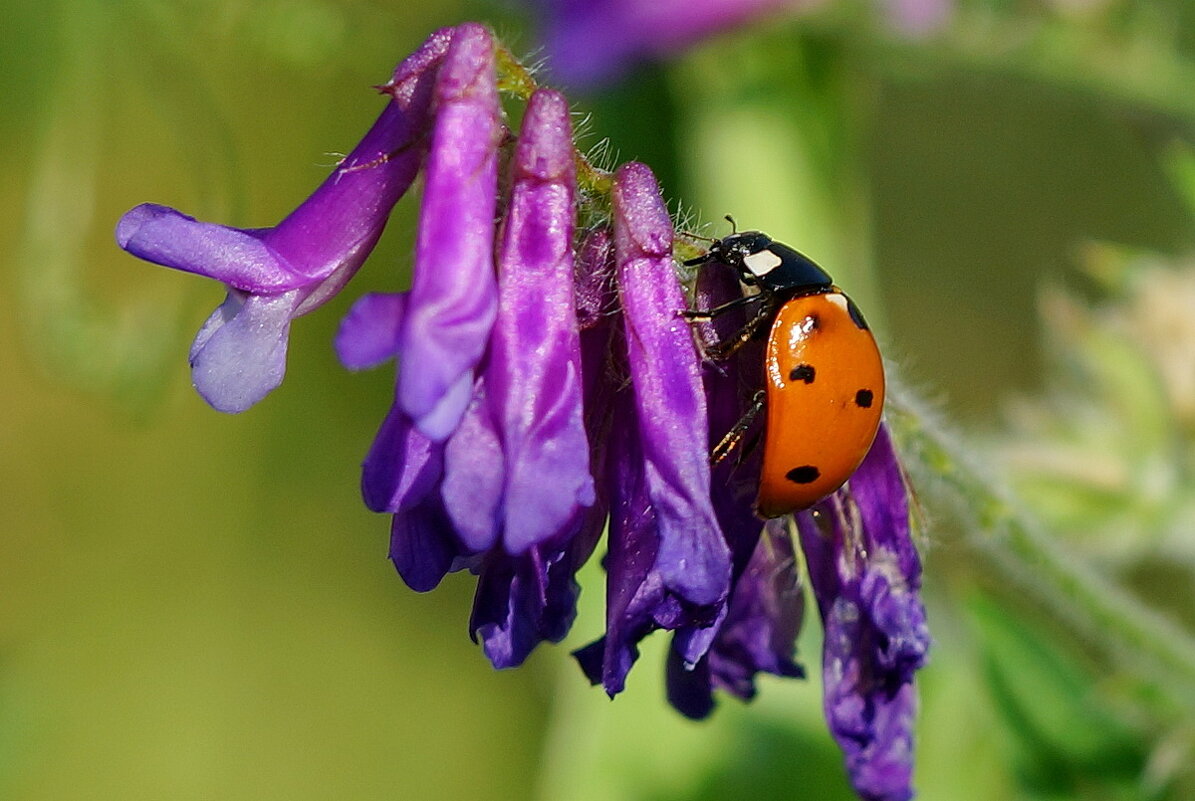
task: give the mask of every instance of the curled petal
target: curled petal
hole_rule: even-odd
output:
[[[515,555],[558,535],[579,512],[594,501],[593,479],[589,472],[589,447],[583,422],[580,343],[573,290],[574,268],[572,252],[575,209],[575,172],[568,104],[559,93],[542,90],[533,94],[524,116],[522,131],[512,166],[513,180],[500,252],[499,314],[494,329],[486,374],[491,410],[500,432],[506,464],[504,487],[504,541],[507,551]]]
[[[625,315],[628,360],[635,398],[639,437],[642,441],[647,492],[660,532],[658,572],[667,587],[696,606],[723,603],[729,590],[731,560],[710,499],[707,410],[700,377],[701,367],[688,325],[678,313],[687,305],[671,262],[672,226],[653,175],[644,164],[630,163],[616,172],[613,199],[619,290]]]
[[[368,133],[323,184],[289,216],[272,229],[238,229],[199,221],[165,206],[142,204],[125,215],[116,228],[117,243],[129,252],[156,263],[213,278],[230,287],[226,302],[208,319],[192,347],[193,380],[201,395],[216,409],[233,412],[246,409],[279,384],[284,373],[290,320],[315,308],[336,294],[355,273],[380,237],[392,207],[413,181],[422,158],[421,138],[428,111],[431,81],[445,45],[435,37],[407,61],[402,84]]]
[[[127,212],[118,223],[115,239],[121,248],[142,259],[180,270],[206,276],[246,292],[283,292],[307,284],[310,279],[297,273],[264,242],[262,231],[244,230],[201,221],[165,206],[145,202]]]
[[[436,84],[434,129],[425,174],[426,181],[417,239],[413,280],[402,339],[402,363],[398,385],[399,403],[425,434],[439,441],[453,432],[468,405],[473,370],[483,355],[498,305],[493,258],[494,221],[497,187],[497,148],[501,132],[493,44],[489,33],[479,25],[465,24],[455,30]]]

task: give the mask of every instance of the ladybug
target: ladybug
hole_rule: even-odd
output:
[[[682,314],[691,321],[707,321],[733,309],[749,306],[747,322],[739,332],[706,350],[712,359],[727,359],[745,344],[766,334],[764,388],[757,392],[746,414],[711,452],[711,461],[717,463],[735,448],[758,413],[766,410],[763,434],[763,451],[756,510],[765,520],[808,508],[843,486],[864,459],[878,431],[885,394],[883,363],[874,338],[860,310],[823,269],[801,253],[759,231],[743,231],[713,241],[705,255],[684,262],[689,267],[716,261],[737,270],[742,284],[756,291],[709,310],[685,310]]]

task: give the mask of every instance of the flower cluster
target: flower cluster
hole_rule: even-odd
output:
[[[580,589],[575,577],[607,530],[606,634],[575,654],[587,676],[613,696],[622,689],[642,639],[659,628],[674,632],[667,679],[669,700],[685,715],[702,718],[712,710],[714,688],[750,699],[758,672],[801,677],[793,652],[804,609],[794,534],[798,533],[825,628],[826,713],[859,794],[870,799],[910,798],[913,673],[922,663],[928,640],[918,594],[920,566],[910,538],[906,490],[891,442],[883,430],[850,485],[793,520],[761,521],[753,511],[752,455],[710,466],[709,445],[734,425],[760,381],[761,357],[749,347],[725,364],[706,363],[694,334],[707,344],[726,334],[734,319],[692,328],[679,313],[690,305],[673,260],[673,226],[655,178],[645,164],[626,163],[586,192],[579,189],[578,164],[566,100],[547,88],[529,92],[519,132],[508,130],[497,90],[498,47],[485,27],[467,24],[434,33],[381,90],[390,98],[373,129],[317,191],[274,229],[237,229],[201,222],[166,207],[143,204],[126,214],[117,228],[118,244],[139,257],[222,281],[229,296],[201,329],[191,353],[195,387],[216,409],[239,412],[259,400],[282,380],[290,321],[322,304],[348,282],[378,239],[391,208],[421,170],[424,185],[410,290],[360,297],[343,322],[334,344],[343,363],[354,370],[396,360],[395,398],[363,463],[362,492],[369,509],[391,515],[390,557],[405,582],[418,592],[432,589],[451,571],[468,570],[478,577],[469,630],[496,668],[516,666],[542,641],[561,641],[572,625]],[[741,291],[732,271],[713,264],[697,280],[694,303],[711,308]]]

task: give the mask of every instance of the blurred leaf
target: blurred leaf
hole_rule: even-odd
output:
[[[968,604],[968,611],[978,630],[989,688],[1011,732],[1012,757],[1025,784],[1041,797],[1060,797],[1161,799],[1164,788],[1145,785],[1142,781],[1150,754],[1144,731],[1113,711],[1115,706],[1102,694],[1094,672],[1060,651],[1045,633],[985,596],[975,595]]]

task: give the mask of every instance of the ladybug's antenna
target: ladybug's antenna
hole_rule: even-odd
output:
[[[732,235],[737,234],[737,225],[733,217],[728,213],[724,218],[732,225]]]

